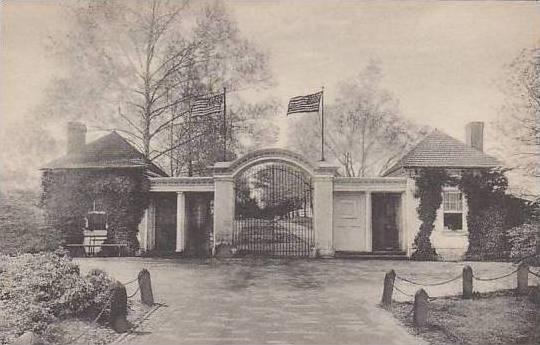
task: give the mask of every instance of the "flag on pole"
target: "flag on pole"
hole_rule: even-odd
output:
[[[313,112],[319,112],[320,101],[322,95],[322,91],[317,93],[304,96],[299,96],[291,98],[288,105],[287,115],[296,113]]]
[[[195,117],[206,116],[213,114],[220,114],[224,112],[225,96],[224,92],[221,94],[209,97],[196,99],[193,103],[191,109],[191,117]]]

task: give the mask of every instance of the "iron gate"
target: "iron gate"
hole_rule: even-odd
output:
[[[250,168],[240,174],[235,181],[235,218],[233,232],[233,245],[237,250],[239,254],[251,254],[273,256],[309,256],[314,246],[314,235],[312,222],[313,208],[311,179],[302,171],[290,165],[282,163],[265,163]]]

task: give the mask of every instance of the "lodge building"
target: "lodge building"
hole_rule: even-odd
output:
[[[297,153],[282,148],[269,148],[251,152],[231,162],[218,162],[210,168],[211,176],[197,177],[170,177],[158,167],[145,159],[143,155],[120,135],[114,132],[87,144],[85,125],[72,122],[68,127],[68,154],[43,167],[44,172],[83,170],[122,172],[131,169],[143,169],[150,182],[150,199],[137,231],[139,253],[171,254],[203,256],[210,255],[230,256],[245,255],[341,257],[348,256],[409,258],[413,251],[413,242],[420,225],[417,213],[418,201],[414,196],[416,171],[428,167],[443,168],[452,174],[459,174],[465,170],[491,169],[501,165],[499,161],[483,152],[483,122],[471,122],[466,127],[465,143],[437,130],[433,131],[407,153],[380,177],[343,177],[338,174],[338,168],[326,162],[314,162]],[[443,202],[438,211],[431,242],[441,256],[446,259],[459,259],[465,253],[468,243],[466,200],[457,187],[444,187]],[[107,223],[107,209],[102,209],[94,199],[82,225],[84,238],[79,245],[99,252],[98,244],[111,239]]]

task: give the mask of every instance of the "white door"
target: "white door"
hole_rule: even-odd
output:
[[[354,192],[352,193],[336,193],[334,196],[334,247],[336,251],[367,251],[366,238],[365,193]]]

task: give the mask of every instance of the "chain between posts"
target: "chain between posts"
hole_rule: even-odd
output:
[[[402,281],[413,285],[420,286],[439,286],[447,284],[462,278],[463,274],[459,274],[449,279],[444,281],[433,283],[422,283],[418,282],[396,275],[395,278]],[[479,281],[492,281],[502,279],[510,276],[518,272],[519,268],[500,276],[488,278],[479,277],[473,274],[473,278]],[[414,297],[414,296],[405,292],[395,285],[394,286],[395,290],[408,297]],[[529,267],[528,272],[536,276],[540,277],[539,273],[532,271]],[[438,299],[435,297],[430,297],[428,298],[430,301]]]
[[[405,292],[399,288],[394,284],[394,289],[405,296],[412,298],[414,298],[414,295],[410,294]],[[429,302],[430,301],[433,301],[438,299],[438,297],[428,297]]]
[[[501,276],[489,278],[482,278],[477,276],[473,274],[473,278],[479,281],[492,281],[502,279],[507,277],[517,272],[519,270],[517,269],[507,274],[505,274]]]
[[[134,278],[134,279],[129,281],[125,283],[121,283],[125,286],[129,285],[131,284],[137,281],[138,281],[138,277]]]
[[[405,292],[399,288],[394,284],[393,288],[397,291],[404,295],[405,296],[412,298],[414,298],[414,295],[412,295],[408,293]]]
[[[540,278],[540,273],[532,271],[529,267],[528,271],[529,269],[529,273],[530,273],[535,276],[539,278]]]
[[[140,286],[138,287],[137,288],[134,293],[126,297],[129,299],[135,296],[140,290]]]
[[[410,280],[406,278],[401,277],[397,275],[396,274],[396,279],[398,279],[416,286],[437,286],[444,285],[459,279],[462,277],[462,274],[460,274],[452,278],[441,282],[433,283],[421,283]]]

